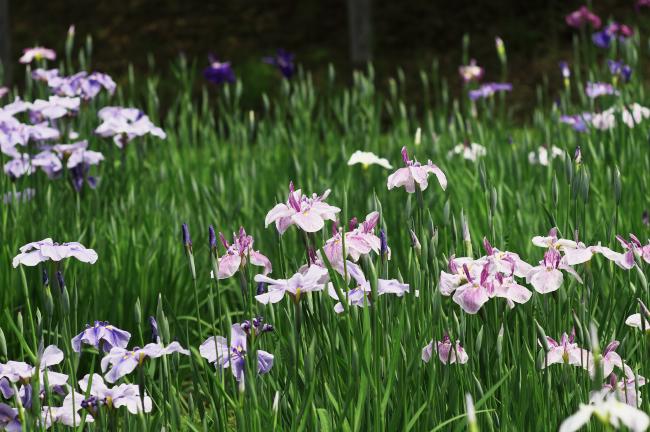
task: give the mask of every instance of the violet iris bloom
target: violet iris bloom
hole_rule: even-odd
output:
[[[601,19],[596,15],[589,10],[586,6],[581,6],[578,10],[574,11],[567,15],[566,14],[565,20],[568,25],[575,28],[579,28],[585,26],[583,25],[589,24],[596,29],[600,28],[601,24]]]
[[[112,383],[127,375],[143,363],[146,358],[156,358],[174,353],[189,355],[189,351],[183,348],[179,343],[174,341],[166,347],[160,343],[150,343],[141,348],[137,347],[132,350],[117,347],[113,347],[109,353],[101,359],[101,365],[102,372],[106,372],[110,364],[113,367],[104,375],[107,382]]]
[[[590,113],[581,113],[583,114],[569,115],[562,115],[559,120],[563,123],[570,125],[575,131],[580,132],[586,132],[591,122],[593,115]]]
[[[28,266],[34,266],[42,262],[49,260],[57,262],[67,258],[72,257],[82,262],[93,264],[97,261],[98,255],[93,249],[88,249],[78,242],[61,243],[61,244],[53,242],[51,238],[47,238],[37,242],[28,243],[20,248],[21,253],[14,257],[12,264],[14,268],[21,264]]]
[[[242,330],[248,335],[252,333],[257,336],[268,332],[272,332],[274,329],[271,324],[264,323],[264,317],[259,316],[252,319],[252,321],[246,320],[240,324]]]
[[[28,64],[35,60],[39,61],[42,60],[49,60],[54,61],[56,58],[56,54],[54,50],[42,47],[35,47],[31,48],[23,49],[23,54],[18,61],[23,64]]]
[[[247,235],[243,227],[240,227],[239,234],[233,234],[233,244],[229,244],[221,232],[219,234],[220,240],[226,249],[226,253],[219,257],[218,266],[218,279],[225,279],[234,275],[237,271],[245,266],[249,258],[252,265],[260,266],[264,268],[263,272],[264,276],[272,271],[272,265],[269,259],[258,251],[253,250],[254,240],[252,236]]]
[[[435,343],[436,346],[435,351],[438,355],[439,360],[446,365],[455,363],[464,364],[468,362],[468,355],[458,339],[454,345],[446,332],[442,340]],[[434,343],[433,339],[429,344],[422,349],[422,359],[425,363],[429,362],[434,352]]]
[[[612,40],[616,38],[623,42],[633,34],[632,29],[626,25],[614,22],[610,24],[601,31],[593,34],[592,39],[593,43],[600,48],[606,49],[610,47]]]
[[[328,273],[327,269],[313,263],[304,273],[299,272],[288,279],[272,279],[266,276],[259,274],[253,279],[257,282],[263,282],[268,284],[268,292],[255,297],[257,301],[263,304],[274,303],[281,301],[285,294],[291,295],[295,302],[299,301],[302,294],[312,292],[323,291]]]
[[[8,432],[22,432],[22,427],[19,420],[19,414],[17,409],[10,406],[4,403],[0,403],[0,428]]]
[[[137,414],[143,412],[147,413],[152,411],[152,400],[146,393],[141,398],[139,386],[135,384],[121,384],[110,388],[105,384],[101,375],[94,373],[91,380],[89,375],[85,375],[83,379],[79,381],[79,387],[83,391],[84,395],[89,394],[88,398],[82,395],[81,402],[76,401],[81,407],[89,410],[91,414],[95,414],[97,408],[104,406],[117,409],[124,405],[131,414]]]
[[[512,84],[508,83],[488,83],[481,85],[478,89],[469,91],[469,96],[471,100],[475,101],[482,98],[487,98],[492,96],[498,92],[508,92],[512,91]]]
[[[551,248],[546,251],[543,259],[538,266],[532,268],[526,277],[527,282],[531,284],[538,293],[543,294],[555,291],[560,288],[563,282],[563,274],[561,270],[565,271],[575,278],[581,284],[582,280],[576,271],[568,265],[566,257],[562,257],[558,250]]]
[[[221,62],[210,54],[209,59],[210,63],[208,67],[204,69],[203,74],[206,80],[214,84],[219,85],[226,83],[235,83],[235,76],[230,64],[230,62]]]
[[[631,67],[625,64],[621,61],[617,61],[609,59],[607,62],[609,70],[612,75],[616,77],[620,77],[625,83],[629,82],[632,74],[632,70]]]
[[[294,62],[294,54],[287,51],[283,49],[278,49],[275,56],[268,57],[264,57],[263,60],[264,62],[277,68],[280,73],[287,79],[291,78],[295,73],[296,68]]]
[[[90,345],[107,353],[110,352],[113,347],[126,348],[131,337],[130,333],[115,327],[104,321],[95,321],[93,326],[87,325],[85,330],[76,336],[71,341],[74,352],[80,352],[82,343]]]
[[[245,358],[247,351],[247,335],[239,324],[234,324],[231,328],[230,340],[228,341],[222,336],[211,337],[202,343],[199,349],[201,356],[210,362],[221,368],[231,368],[232,374],[239,383],[244,383],[245,362]],[[261,350],[257,350],[257,370],[260,375],[268,373],[273,366],[274,356],[266,351]]]
[[[291,225],[295,224],[301,229],[306,232],[319,232],[324,226],[324,220],[336,220],[336,214],[340,212],[340,208],[325,203],[325,199],[329,196],[330,190],[326,190],[321,196],[314,194],[310,197],[307,195],[303,195],[300,189],[295,190],[292,181],[289,186],[290,192],[286,203],[279,203],[267,213],[265,220],[265,227],[274,222],[279,233],[283,234]]]
[[[548,344],[550,349],[546,355],[546,360],[541,366],[542,369],[553,364],[559,363],[568,364],[585,368],[588,366],[588,358],[591,354],[586,350],[578,347],[577,343],[574,343],[575,335],[575,330],[574,328],[570,336],[565,333],[564,332],[559,343],[550,337],[547,337]]]
[[[60,96],[66,96],[71,97],[78,96],[85,100],[89,100],[95,98],[104,89],[111,95],[115,92],[117,85],[110,76],[104,73],[96,72],[88,73],[84,71],[66,77],[62,77],[50,70],[39,73],[38,79],[47,81],[49,87],[52,92]]]
[[[435,165],[429,160],[426,165],[422,165],[416,160],[410,160],[406,147],[403,147],[401,152],[403,161],[406,167],[400,168],[388,177],[387,182],[388,190],[403,186],[408,193],[414,193],[416,189],[416,183],[422,192],[428,187],[428,177],[431,173],[435,175],[442,189],[445,190],[447,186],[447,180],[445,174]]]

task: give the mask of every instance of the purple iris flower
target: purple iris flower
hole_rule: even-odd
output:
[[[76,336],[71,341],[72,347],[75,352],[80,352],[82,343],[89,345],[108,353],[113,347],[126,348],[131,336],[129,332],[122,330],[111,325],[105,321],[95,321],[93,326],[86,325],[86,329]]]
[[[231,329],[230,341],[221,336],[211,337],[202,343],[199,349],[201,356],[210,362],[222,368],[230,368],[237,382],[243,383],[245,367],[245,359],[247,347],[247,334],[242,328],[240,324],[234,324]],[[261,350],[257,350],[257,370],[260,375],[268,373],[273,366],[274,356],[266,351]]]
[[[568,124],[576,131],[581,132],[586,132],[591,121],[592,115],[591,113],[581,113],[583,114],[569,115],[562,115],[559,120],[563,123]]]
[[[203,73],[206,80],[214,84],[218,85],[226,83],[235,83],[235,76],[230,64],[230,62],[221,62],[210,54],[209,59],[210,63],[208,67],[204,69]]]
[[[628,83],[632,75],[632,71],[631,67],[625,64],[621,60],[617,61],[609,59],[607,63],[611,74],[622,78],[623,82]]]
[[[22,432],[22,427],[19,420],[19,414],[17,409],[10,406],[4,403],[0,403],[0,428],[9,432]]]
[[[622,42],[633,35],[633,30],[628,26],[624,24],[619,24],[614,22],[606,26],[602,31],[594,33],[592,36],[593,43],[597,46],[604,49],[609,48],[613,39],[618,38]]]
[[[508,91],[512,91],[512,84],[508,83],[487,83],[480,86],[479,89],[470,91],[469,94],[470,99],[474,101],[481,98],[485,98],[493,96],[497,92]]]
[[[607,83],[599,82],[587,82],[585,88],[585,92],[588,97],[592,99],[605,95],[617,95],[618,93],[611,84]]]
[[[124,348],[117,347],[113,347],[109,353],[101,359],[101,366],[102,372],[106,372],[110,364],[113,367],[104,375],[107,382],[112,383],[132,372],[137,367],[141,365],[146,358],[156,358],[174,353],[178,353],[189,356],[190,352],[182,347],[178,342],[172,342],[166,347],[160,343],[149,343],[142,348],[136,347],[130,351]]]
[[[565,61],[561,61],[559,64],[559,65],[561,72],[563,78],[566,79],[570,78],[571,74],[571,72],[568,63]]]
[[[58,71],[52,70],[40,72],[33,78],[46,81],[52,92],[60,96],[67,96],[69,97],[78,96],[85,100],[89,100],[95,98],[101,90],[105,90],[111,95],[115,92],[117,85],[109,75],[99,72],[93,72],[89,74],[83,71],[70,76],[64,77],[58,75]]]
[[[262,61],[277,68],[284,77],[288,79],[292,77],[295,73],[296,69],[294,62],[294,54],[287,51],[283,49],[278,49],[275,56],[264,57]]]
[[[263,317],[260,316],[253,318],[252,322],[248,320],[246,320],[240,324],[241,329],[248,335],[252,334],[251,333],[251,328],[255,335],[259,335],[264,333],[273,331],[274,327],[270,324],[264,323]]]

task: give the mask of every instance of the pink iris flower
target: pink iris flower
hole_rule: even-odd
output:
[[[588,366],[588,358],[590,355],[589,351],[578,347],[577,343],[574,343],[575,335],[575,329],[573,329],[571,335],[563,334],[559,343],[548,336],[547,339],[550,349],[546,355],[546,359],[545,363],[541,365],[541,369],[556,363],[568,364],[582,367],[586,369]]]
[[[343,294],[349,306],[363,307],[370,304],[372,289],[369,281],[361,274],[362,280],[358,286],[348,291],[344,291]],[[402,283],[395,279],[388,280],[384,279],[377,279],[377,291],[378,295],[391,294],[401,297],[406,293],[410,292],[410,285]],[[332,283],[328,283],[328,293],[334,300],[340,300],[337,292]],[[342,313],[345,309],[340,301],[334,307],[335,313]]]
[[[340,212],[340,208],[325,203],[325,199],[329,196],[330,190],[326,190],[321,196],[314,194],[310,197],[307,195],[303,195],[300,189],[295,190],[292,181],[289,186],[290,191],[287,202],[278,204],[267,213],[265,220],[265,227],[274,222],[278,231],[281,235],[292,225],[294,224],[304,231],[309,233],[320,231],[324,226],[326,220],[336,221],[336,214]]]
[[[350,257],[354,262],[358,261],[361,256],[366,255],[372,252],[379,254],[381,249],[381,240],[374,232],[379,220],[379,213],[376,211],[367,215],[365,221],[356,226],[356,217],[350,224],[350,231],[345,233],[345,247],[346,257]],[[330,263],[335,263],[342,262],[343,258],[343,247],[342,234],[340,230],[336,230],[333,237],[328,240],[323,247],[323,249]],[[388,256],[390,256],[390,250],[388,250]]]
[[[616,237],[619,242],[625,251],[626,252],[620,253],[603,246],[595,246],[596,250],[606,258],[612,261],[621,268],[628,270],[634,267],[635,263],[635,256],[643,259],[646,263],[650,264],[650,243],[644,246],[634,234],[629,234],[630,238],[629,241],[618,235]]]
[[[548,236],[536,236],[532,238],[532,243],[536,246],[550,249],[554,249],[563,253],[566,264],[571,266],[583,263],[589,261],[596,251],[595,247],[587,247],[584,243],[566,239],[558,238],[558,230],[554,227],[549,231]]]
[[[601,26],[602,23],[600,17],[599,17],[588,9],[586,6],[583,6],[578,9],[568,14],[565,18],[567,25],[575,28],[579,28],[584,26],[585,24],[589,24],[593,27],[597,29]]]
[[[639,388],[646,384],[646,379],[640,375],[635,375],[631,368],[627,365],[624,365],[625,377],[618,380],[617,376],[612,373],[610,376],[609,382],[603,385],[603,389],[601,391],[605,392],[609,395],[613,395],[616,399],[631,406],[638,407],[642,401]]]
[[[273,279],[261,274],[256,275],[254,279],[258,283],[262,282],[268,284],[268,292],[256,296],[257,301],[263,304],[274,303],[281,301],[285,294],[290,294],[297,303],[300,299],[301,295],[308,292],[315,292],[323,290],[325,285],[328,281],[328,270],[316,264],[312,264],[307,269],[297,273],[288,279]]]
[[[448,335],[445,334],[442,340],[435,342],[435,349],[441,362],[446,365],[455,363],[462,364],[468,363],[468,355],[458,339],[454,345]],[[429,344],[422,349],[422,359],[425,363],[429,362],[434,352],[434,341],[432,340]]]
[[[615,340],[608,344],[602,353],[602,356],[600,360],[603,368],[603,376],[608,377],[613,371],[615,366],[623,370],[623,363],[621,357],[615,351],[621,343]],[[587,363],[587,368],[593,378],[596,373],[594,358],[593,354],[590,355]]]
[[[387,182],[387,186],[389,190],[394,188],[403,186],[408,193],[414,193],[416,189],[416,183],[423,192],[428,186],[428,176],[433,173],[444,191],[447,186],[447,180],[445,174],[435,165],[429,160],[427,164],[423,165],[415,160],[410,160],[408,154],[406,147],[402,147],[402,157],[406,167],[399,169],[389,176]]]
[[[561,270],[565,271],[574,277],[581,284],[582,280],[576,271],[566,263],[566,257],[562,257],[560,253],[555,249],[551,248],[544,254],[544,258],[538,266],[532,268],[526,276],[527,282],[531,284],[537,292],[544,294],[556,291],[562,285],[564,277]]]
[[[240,227],[239,233],[233,235],[233,243],[230,245],[221,232],[219,234],[220,240],[226,249],[226,253],[219,257],[218,266],[218,279],[225,279],[231,277],[241,268],[246,265],[249,259],[252,265],[263,267],[263,274],[266,275],[272,271],[272,265],[269,259],[258,251],[253,250],[254,240],[252,236],[247,235],[243,227]]]

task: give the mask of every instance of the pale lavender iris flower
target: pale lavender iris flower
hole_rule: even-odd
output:
[[[273,279],[261,274],[256,275],[254,279],[258,283],[262,282],[268,284],[268,292],[255,296],[256,300],[262,304],[275,303],[281,301],[285,294],[289,294],[297,303],[300,299],[301,295],[311,292],[315,292],[323,290],[327,279],[328,273],[327,269],[315,264],[313,264],[301,272],[297,273],[288,279]]]
[[[233,276],[239,270],[246,265],[249,259],[252,265],[263,267],[263,274],[266,275],[272,271],[272,265],[269,259],[258,251],[253,249],[254,240],[252,236],[247,235],[243,227],[240,227],[239,233],[233,235],[233,243],[230,245],[223,235],[219,233],[220,240],[226,249],[226,253],[219,257],[218,266],[218,279],[225,279]]]
[[[19,265],[34,266],[42,262],[50,260],[57,262],[67,258],[72,257],[82,262],[93,264],[97,261],[98,255],[93,249],[88,249],[80,243],[76,242],[63,243],[61,244],[53,242],[51,238],[47,238],[40,241],[29,243],[20,248],[20,254],[14,257],[12,264],[14,268]]]
[[[174,353],[186,355],[190,355],[189,351],[183,348],[178,342],[175,341],[166,346],[160,343],[150,343],[141,348],[136,347],[132,350],[128,350],[124,348],[116,347],[112,348],[110,352],[102,358],[101,363],[102,372],[106,372],[110,364],[111,368],[105,375],[106,382],[112,383],[129,374],[139,366],[148,358],[157,358]]]
[[[23,54],[18,61],[23,64],[28,64],[35,60],[39,61],[42,60],[49,60],[53,61],[56,60],[56,52],[51,49],[43,47],[35,47],[31,48],[27,48],[23,50]]]
[[[96,134],[102,137],[112,137],[116,145],[120,148],[124,147],[127,143],[138,137],[144,136],[148,134],[162,139],[166,139],[166,133],[159,127],[155,126],[148,116],[138,109],[109,106],[101,109],[97,114],[102,122],[95,130]]]
[[[202,357],[222,369],[226,368],[230,368],[233,375],[238,382],[244,383],[245,361],[245,357],[247,353],[247,334],[242,328],[240,324],[234,324],[231,328],[230,341],[221,336],[214,336],[209,338],[201,344],[199,350]],[[273,366],[274,356],[266,351],[261,350],[257,350],[257,370],[260,375],[268,373]]]
[[[439,359],[443,364],[447,365],[455,363],[464,364],[468,362],[469,356],[458,339],[454,345],[447,333],[445,334],[442,340],[437,342],[433,340],[426,346],[422,350],[421,358],[425,363],[429,362],[434,353],[437,353]]]

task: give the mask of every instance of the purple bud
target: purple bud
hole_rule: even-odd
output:
[[[401,151],[403,162],[407,165],[409,165],[410,161],[408,154],[407,148],[404,146]]]
[[[487,255],[491,255],[490,256],[494,254],[494,251],[487,237],[484,237],[483,242],[484,249],[486,250]]]
[[[333,222],[332,227],[332,235],[334,236],[338,234],[338,220],[337,220]]]
[[[575,327],[573,327],[570,334],[569,339],[569,343],[573,343],[575,339],[576,332]]]
[[[380,244],[380,253],[382,257],[386,257],[388,252],[387,237],[385,231],[381,228],[379,232]]]
[[[349,222],[349,231],[352,231],[358,227],[358,221],[356,217],[353,217]]]
[[[209,240],[210,250],[211,248],[213,250],[217,248],[217,243],[215,231],[212,225],[210,225],[208,230],[209,232]]]
[[[49,286],[49,278],[47,270],[44,268],[42,272],[42,282],[44,286]]]
[[[159,332],[157,323],[156,319],[152,316],[149,317],[149,321],[151,332],[151,338],[153,343],[159,343],[160,341]]]
[[[259,282],[257,285],[256,295],[260,295],[265,293],[266,291],[266,284],[263,282]]]
[[[612,372],[609,377],[609,385],[614,389],[616,389],[618,386],[618,380],[616,374]]]
[[[307,251],[310,263],[311,264],[312,264],[316,263],[317,259],[317,256],[315,251],[313,247],[309,246]]]
[[[57,281],[61,292],[63,292],[65,285],[65,283],[63,275],[61,271],[57,271],[56,274]]]
[[[192,244],[188,226],[185,222],[182,225],[182,235],[183,245],[187,248],[191,248]]]
[[[643,211],[642,218],[642,222],[646,227],[649,226],[650,226],[650,215],[647,209]]]

